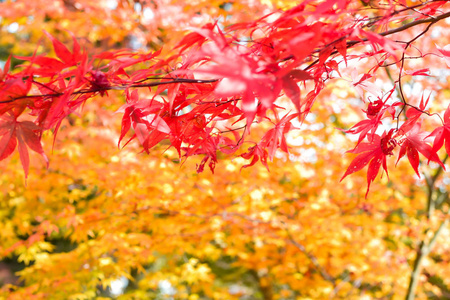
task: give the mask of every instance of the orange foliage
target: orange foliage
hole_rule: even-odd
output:
[[[450,231],[447,224],[449,207],[448,194],[449,177],[436,165],[422,166],[422,180],[414,177],[414,172],[403,159],[390,174],[391,182],[384,178],[371,184],[371,197],[364,199],[366,177],[359,173],[338,183],[351,158],[343,154],[342,145],[351,145],[352,141],[337,128],[350,128],[362,115],[356,92],[341,80],[335,80],[322,92],[318,101],[323,103],[305,121],[301,130],[289,134],[290,154],[276,152],[276,159],[269,166],[270,172],[261,164],[242,169],[247,163],[242,157],[232,159],[222,157],[215,175],[195,172],[196,160],[179,161],[174,150],[161,143],[147,155],[139,152],[139,143],[132,143],[124,149],[117,149],[120,120],[115,113],[124,97],[113,93],[86,103],[82,117],[69,116],[62,124],[53,149],[53,135],[43,136],[44,151],[52,155],[49,170],[35,152],[31,154],[30,175],[25,186],[18,153],[0,164],[0,258],[22,281],[0,287],[0,299],[165,299],[345,299],[401,299],[406,295],[420,243],[429,244],[437,230],[441,230],[430,255],[423,259],[417,299],[426,299],[432,295],[447,298],[450,284]],[[234,1],[230,9],[221,1],[195,1],[183,6],[180,1],[54,1],[54,5],[35,0],[0,3],[4,33],[13,21],[20,25],[19,30],[0,37],[0,47],[24,48],[17,53],[33,51],[42,28],[59,37],[67,36],[61,30],[66,29],[86,38],[85,46],[96,47],[129,46],[132,38],[136,38],[140,46],[172,48],[182,36],[178,29],[202,24],[225,15],[230,23],[260,16],[267,7],[290,5],[279,1]],[[406,79],[412,102],[420,102],[420,96],[415,94],[414,84],[426,84],[433,93],[435,110],[446,108],[450,88],[447,80],[430,81],[424,78],[415,83]],[[428,56],[417,65],[412,61],[406,63],[405,69],[438,66],[440,62],[436,56]],[[449,44],[448,35],[425,37],[424,44]],[[113,287],[126,278],[128,287],[117,295]],[[254,128],[251,135],[260,137],[268,130],[263,125]],[[151,22],[147,21],[142,3],[152,8]],[[377,84],[390,82],[388,71]],[[401,34],[415,35],[417,28]],[[428,130],[435,124],[423,124]],[[289,101],[283,97],[278,103]],[[29,38],[20,38],[25,32]]]

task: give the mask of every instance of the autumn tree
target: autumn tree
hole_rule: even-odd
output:
[[[137,18],[122,33],[114,27],[127,26],[126,14],[164,16],[172,7],[162,2],[114,1],[108,17],[123,16],[114,26],[70,27],[77,13],[96,18],[103,2],[61,1],[59,11],[49,11],[36,18],[49,27],[41,44],[50,42],[54,53],[46,54],[39,49],[28,55],[7,58],[1,77],[0,108],[1,117],[0,159],[9,158],[16,149],[27,178],[29,173],[29,148],[48,160],[44,147],[53,143],[62,156],[52,154],[48,171],[35,167],[36,176],[49,176],[47,185],[35,180],[16,192],[5,186],[5,212],[23,209],[6,219],[3,256],[17,255],[19,261],[29,264],[20,274],[26,284],[16,292],[23,297],[93,297],[121,275],[135,281],[137,285],[126,297],[144,297],[164,292],[157,286],[166,279],[180,297],[235,298],[255,290],[262,299],[308,297],[314,298],[404,295],[414,297],[424,259],[436,243],[436,256],[427,265],[420,296],[447,293],[446,268],[439,268],[448,262],[447,247],[438,240],[447,227],[448,196],[442,171],[450,147],[447,135],[450,110],[446,102],[448,86],[445,76],[449,59],[447,19],[450,15],[447,1],[408,2],[305,1],[294,7],[281,9],[258,6],[252,20],[234,12],[234,8],[247,3],[217,3],[200,10],[199,16],[216,15],[212,23],[191,24],[191,30],[172,35],[174,23],[168,23],[156,36]],[[405,181],[386,188],[374,181],[381,170],[386,173],[390,171]],[[3,3],[8,18],[18,23],[20,1]],[[131,47],[134,35],[147,50],[104,49],[118,42]],[[196,182],[183,189],[174,154],[182,164],[186,179]],[[114,139],[111,110],[122,114],[119,132]],[[360,200],[360,170],[367,167],[365,200]],[[295,169],[278,161],[268,163],[276,158],[302,161]],[[193,169],[201,173],[206,166],[217,175],[212,179],[193,174]],[[342,149],[357,155],[347,157],[347,171],[341,171]],[[92,155],[81,155],[77,142],[91,146]],[[405,155],[412,171],[426,179],[426,188],[406,168]],[[57,248],[57,240],[69,238],[72,249]],[[12,168],[12,189],[24,179]],[[102,27],[107,30],[96,38],[87,36]],[[77,157],[75,169],[64,157]],[[232,179],[240,170],[243,184]],[[33,28],[34,18],[20,21]],[[421,213],[424,204],[419,197],[427,198],[426,213]],[[341,134],[355,135],[353,144]],[[329,189],[350,174],[336,190]],[[134,155],[140,151],[148,152],[149,158]],[[112,145],[126,146],[122,151],[112,150]],[[220,160],[223,156],[234,156],[236,161]],[[232,282],[237,282],[236,294],[231,293]],[[67,25],[60,28],[50,26],[53,22]],[[124,174],[123,169],[142,170]],[[151,184],[142,184],[149,178],[156,180]],[[62,191],[53,188],[59,180]],[[62,202],[59,198],[61,193],[68,194]],[[372,235],[361,234],[365,227]],[[18,67],[10,68],[13,58]],[[35,1],[39,9],[45,2]],[[221,272],[226,268],[229,280]],[[390,270],[388,279],[380,279]],[[58,270],[54,265],[68,265]]]

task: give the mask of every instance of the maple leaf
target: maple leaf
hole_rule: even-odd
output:
[[[448,67],[450,68],[450,44],[448,45],[447,45],[442,48],[441,49],[438,45],[437,47],[438,51],[442,54],[445,61]]]
[[[226,39],[220,31],[216,34],[211,30],[203,29],[196,31],[210,39],[214,42],[204,45],[200,53],[202,56],[210,58],[213,63],[203,65],[195,70],[196,73],[214,76],[214,78],[221,78],[214,91],[215,95],[219,97],[235,97],[241,95],[242,99],[242,111],[246,114],[248,129],[254,119],[257,112],[259,103],[262,104],[263,109],[271,108],[280,90],[273,75],[262,72],[261,63],[252,54],[237,48],[232,48],[226,45]]]
[[[378,44],[382,49],[390,54],[395,58],[397,59],[397,55],[396,51],[403,51],[403,47],[398,43],[378,34],[372,32],[366,31],[359,29],[354,30],[364,36],[365,35],[369,41],[370,41],[374,48],[375,48],[375,44]]]
[[[215,156],[207,155],[202,159],[201,163],[196,165],[197,173],[201,173],[204,171],[204,167],[208,160],[210,160],[209,165],[209,167],[212,173],[214,174],[215,164],[217,163],[217,159]]]
[[[207,36],[199,34],[194,28],[194,32],[192,32],[183,37],[181,41],[176,44],[175,49],[180,48],[180,53],[184,52],[186,49],[191,47],[195,44],[201,45],[202,44],[206,41],[206,37]],[[205,25],[201,28],[208,30],[213,30],[216,25],[217,24],[209,23]]]
[[[48,168],[48,159],[43,150],[40,140],[40,134],[41,130],[37,125],[30,121],[26,121],[18,122],[16,118],[11,112],[0,116],[0,135],[2,136],[0,140],[0,160],[7,158],[15,149],[17,144],[21,162],[25,173],[25,179],[28,175],[29,165],[29,160],[28,147],[42,156],[46,162]]]
[[[10,55],[5,63],[3,70],[0,67],[0,82],[4,82],[3,81],[7,75],[9,71],[11,62],[11,57]]]
[[[345,62],[345,63],[347,67],[347,44],[346,39],[342,38],[341,39],[337,41],[334,45],[334,46],[339,53],[343,58]]]
[[[445,148],[447,153],[450,153],[450,105],[449,105],[446,110],[444,114],[444,125],[437,128],[427,137],[435,137],[433,144],[433,152],[437,152],[440,148],[441,149],[445,141]]]
[[[406,111],[406,115],[407,119],[402,125],[399,129],[397,135],[403,135],[413,128],[414,126],[422,115],[425,110],[431,95],[431,93],[426,100],[424,98],[422,94],[422,96],[420,104],[419,103],[419,108],[413,107],[409,107]]]
[[[396,145],[395,139],[392,139],[393,130],[391,129],[386,135],[386,131],[381,137],[377,134],[374,134],[372,140],[368,143],[361,143],[354,149],[346,152],[351,153],[358,154],[350,164],[340,181],[342,181],[345,177],[362,169],[369,164],[367,174],[367,181],[368,185],[365,197],[367,198],[371,183],[373,182],[377,175],[381,165],[388,176],[388,173],[386,161],[386,157],[392,155],[392,152]]]
[[[415,76],[430,76],[429,72],[430,72],[429,68],[418,69],[420,70],[411,71],[405,70],[404,73],[408,75]]]
[[[153,145],[155,145],[167,136],[171,130],[168,125],[158,114],[163,106],[160,102],[153,99],[145,99],[139,101],[138,93],[135,89],[132,93],[127,93],[127,104],[124,105],[116,112],[123,113],[121,133],[119,138],[118,145],[120,148],[120,143],[131,127],[135,130],[135,135],[130,140],[136,136],[146,151]]]
[[[344,9],[346,6],[346,0],[327,0],[329,1],[324,1],[324,2],[317,6],[315,13],[318,14],[324,13],[330,11],[330,10],[334,12],[334,8],[332,8],[336,5],[338,9]]]
[[[38,55],[36,56],[28,57],[18,56],[14,56],[18,59],[26,61],[29,61],[34,64],[39,66],[39,68],[33,68],[33,67],[28,69],[29,71],[36,75],[45,76],[52,76],[55,72],[59,72],[60,71],[66,67],[64,63],[57,59],[44,56],[45,55]]]
[[[394,103],[391,105],[387,105],[381,98],[373,102],[369,102],[367,110],[363,110],[366,114],[368,118],[359,122],[349,129],[347,130],[343,130],[343,132],[353,134],[359,134],[357,145],[363,141],[366,137],[371,140],[377,129],[383,123],[380,121],[390,115],[394,118],[395,112],[395,107],[400,105],[403,103],[399,102]]]
[[[31,78],[26,79],[26,80],[19,77],[13,76],[6,76],[6,79],[4,81],[0,81],[0,103],[9,101],[12,99],[27,95],[27,94],[31,88]]]
[[[44,30],[44,33],[49,37],[52,42],[54,50],[59,59],[67,66],[75,65],[79,60],[80,62],[80,47],[76,39],[73,34],[71,34],[73,39],[73,51],[71,52],[66,46],[51,35],[51,34]]]
[[[308,72],[301,70],[297,70],[292,70],[286,75],[282,77],[282,87],[286,95],[292,102],[296,107],[298,112],[301,112],[301,92],[297,82],[302,81],[308,80],[313,78]]]
[[[274,128],[270,129],[263,137],[261,141],[261,146],[270,150],[268,152],[270,160],[273,160],[276,151],[279,147],[284,152],[288,153],[288,148],[285,135],[290,130],[292,125],[290,121],[299,115],[298,113],[291,115],[287,114],[276,124]]]
[[[269,169],[267,164],[268,152],[259,144],[254,145],[256,146],[250,147],[248,148],[248,152],[239,155],[245,159],[249,159],[252,158],[251,162],[250,163],[243,166],[240,168],[246,168],[252,166],[258,162],[258,160],[261,160],[261,163],[265,166],[268,171]]]
[[[434,152],[432,147],[425,142],[427,133],[425,132],[420,132],[421,124],[419,123],[415,123],[411,130],[409,130],[406,134],[405,140],[401,144],[399,155],[397,162],[406,154],[411,165],[418,176],[421,177],[418,171],[419,161],[419,152],[428,159],[428,162],[433,161],[437,163],[442,166],[445,171],[445,165],[440,161],[439,157],[436,152]]]
[[[353,80],[353,85],[357,91],[361,98],[364,98],[364,91],[366,91],[373,94],[374,95],[379,95],[381,90],[380,89],[380,88],[373,83],[367,80],[373,77],[372,75],[368,74],[362,74],[358,75],[356,69],[351,73],[352,82]]]
[[[348,130],[344,130],[345,133],[355,134],[359,133],[359,137],[357,143],[357,145],[363,141],[366,136],[370,133],[371,130],[372,134],[370,134],[369,139],[370,140],[372,139],[374,135],[376,130],[380,124],[382,124],[379,118],[372,118],[374,119],[369,119],[363,120],[354,125],[353,127]]]

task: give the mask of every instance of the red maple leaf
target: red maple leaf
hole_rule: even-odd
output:
[[[287,75],[283,76],[282,81],[282,87],[287,97],[289,97],[292,102],[296,107],[298,112],[301,112],[301,92],[297,82],[308,80],[313,78],[308,72],[301,70],[297,70],[295,69],[290,71]]]
[[[427,137],[435,137],[433,145],[433,152],[437,152],[440,148],[441,149],[445,141],[445,148],[447,153],[450,153],[450,105],[449,105],[446,110],[444,114],[444,125],[437,128]]]
[[[405,140],[401,144],[399,156],[397,162],[406,154],[411,165],[415,171],[418,176],[421,177],[418,171],[419,161],[419,152],[428,159],[428,163],[431,160],[441,165],[445,170],[445,167],[438,157],[437,153],[433,151],[432,147],[425,142],[426,138],[426,132],[420,132],[421,123],[415,123],[411,130],[407,132]]]
[[[371,140],[375,134],[374,133],[380,124],[382,124],[380,120],[377,118],[373,118],[375,119],[369,119],[363,120],[354,125],[351,129],[343,131],[346,133],[356,134],[360,133],[358,140],[357,145],[363,141],[365,137],[369,134],[370,130],[373,133],[369,135],[369,140]]]
[[[423,95],[422,96],[421,101],[419,105],[419,108],[413,107],[408,108],[406,112],[406,114],[407,120],[402,125],[399,130],[397,134],[401,134],[402,135],[411,130],[425,111],[427,105],[431,95],[431,93],[425,101]]]
[[[448,45],[447,45],[442,48],[441,49],[438,45],[437,47],[438,51],[442,54],[445,61],[448,67],[449,66],[450,68],[450,44]]]
[[[255,146],[251,147],[248,148],[248,152],[239,155],[245,159],[249,159],[252,158],[251,162],[248,164],[241,167],[242,170],[242,168],[246,168],[252,166],[257,163],[259,159],[261,162],[269,171],[267,163],[268,153],[260,144],[256,144]]]
[[[29,159],[28,148],[40,154],[44,158],[48,165],[48,160],[43,150],[40,140],[40,135],[41,129],[34,123],[30,121],[26,121],[18,122],[15,116],[11,112],[0,116],[0,161],[11,155],[17,145],[20,157],[20,158],[25,174],[26,179],[28,175],[29,165]]]
[[[130,140],[137,136],[139,141],[147,152],[149,147],[156,144],[166,137],[170,133],[170,129],[166,122],[158,115],[163,105],[158,101],[151,99],[147,99],[139,101],[138,93],[135,89],[132,93],[127,93],[128,103],[122,106],[117,112],[123,112],[122,125],[121,133],[119,139],[118,146],[131,127],[135,130],[135,134]]]
[[[381,166],[382,166],[388,176],[386,160],[386,156],[392,156],[392,152],[396,145],[395,139],[392,139],[393,130],[391,129],[388,134],[384,133],[381,137],[374,133],[372,140],[368,143],[361,143],[354,149],[347,152],[350,153],[359,154],[351,163],[341,179],[341,181],[347,176],[360,170],[369,164],[367,175],[367,181],[368,185],[365,197],[367,197],[370,188],[370,184],[373,182],[377,175]]]
[[[267,148],[270,160],[273,160],[275,153],[278,148],[287,153],[288,153],[288,146],[286,140],[285,134],[290,131],[292,126],[291,121],[300,114],[296,113],[291,115],[287,114],[276,124],[274,128],[270,129],[263,137],[260,144],[263,148]]]

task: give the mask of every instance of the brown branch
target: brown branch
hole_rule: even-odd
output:
[[[423,240],[421,241],[419,246],[416,252],[416,257],[413,266],[408,287],[407,293],[405,299],[408,300],[413,300],[415,297],[415,291],[419,282],[419,278],[423,268],[422,263],[424,259],[428,256],[435,244],[438,238],[442,231],[449,222],[450,210],[446,214],[444,219],[441,223],[439,227],[435,232],[428,244]],[[434,191],[436,191],[435,184],[437,180],[443,171],[442,165],[438,169],[432,177],[426,177],[427,191],[427,220],[429,221],[434,210],[435,202],[433,198]],[[443,160],[444,164],[448,158],[448,154]],[[429,228],[425,230],[425,236],[429,229]]]
[[[270,282],[264,282],[263,280],[265,276],[261,276],[259,275],[257,270],[251,269],[249,273],[254,279],[258,285],[259,288],[263,297],[263,300],[273,300],[273,290],[272,286]]]
[[[415,26],[422,24],[428,23],[432,23],[432,24],[444,19],[450,17],[450,11],[439,16],[415,21],[412,22],[404,25],[400,27],[393,29],[387,31],[379,34],[380,35],[385,36],[400,32],[408,29]]]
[[[321,265],[316,257],[307,251],[305,247],[301,244],[294,240],[294,239],[290,232],[287,228],[287,225],[285,229],[287,235],[289,239],[289,242],[299,250],[308,258],[315,268],[320,274],[323,279],[332,283],[334,288],[335,286],[336,288],[336,280],[333,276],[329,274],[325,268]]]
[[[422,269],[422,263],[423,259],[427,257],[427,256],[431,251],[438,238],[442,232],[442,231],[448,223],[449,220],[448,215],[445,218],[441,223],[438,229],[437,229],[429,243],[427,245],[424,240],[421,242],[417,252],[416,258],[414,262],[413,269],[411,275],[407,293],[405,299],[408,300],[415,300],[415,292],[419,279]]]
[[[161,85],[179,83],[210,83],[217,82],[219,79],[202,80],[178,78],[180,79],[175,79],[167,81],[159,82],[155,82],[139,84],[121,85],[114,85],[103,87],[97,87],[94,89],[82,89],[71,93],[71,95],[87,94],[92,93],[97,93],[112,90],[125,90],[130,88],[152,87]],[[65,94],[57,91],[56,93],[45,94],[27,95],[12,98],[8,100],[0,101],[0,104],[13,102],[17,100],[30,98],[55,97],[59,97]]]
[[[440,165],[438,169],[436,172],[431,178],[426,176],[425,179],[428,191],[427,192],[427,214],[426,216],[429,221],[434,211],[435,205],[435,204],[433,200],[433,192],[435,183],[440,175],[443,171],[442,165],[441,167]],[[449,156],[448,157],[448,153],[442,161],[443,165],[446,162]]]
[[[400,27],[383,32],[377,35],[385,36],[392,35],[392,34],[404,31],[410,28],[421,24],[430,23],[430,27],[439,21],[450,17],[450,11],[439,16],[415,21],[411,22]],[[367,37],[357,41],[347,41],[347,48],[350,48],[358,44],[368,41]],[[314,61],[303,70],[308,70],[319,62],[319,59]],[[344,36],[328,44],[331,45],[347,37],[348,36]],[[339,53],[335,50],[329,54],[332,55]],[[315,52],[321,52],[322,48],[314,51]]]
[[[431,27],[434,23],[430,23],[421,33],[416,36],[411,40],[407,42],[401,57],[401,64],[398,77],[398,86],[399,94],[400,98],[404,105],[403,106],[397,116],[398,118],[404,110],[406,106],[408,103],[405,96],[403,92],[402,81],[402,76],[404,68],[406,51],[409,46],[416,40],[418,39],[426,33]]]

